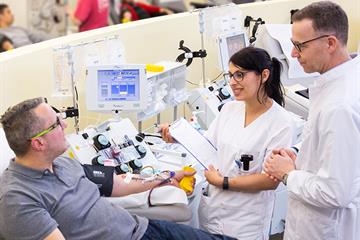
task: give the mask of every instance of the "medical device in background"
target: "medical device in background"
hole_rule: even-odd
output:
[[[170,152],[171,161],[159,161],[152,152],[150,146],[142,138],[139,142],[137,137],[139,133],[131,121],[127,117],[120,120],[109,120],[102,123],[97,126],[90,126],[82,131],[78,134],[73,133],[66,136],[68,142],[70,146],[66,154],[70,158],[79,160],[82,164],[106,165],[115,166],[118,173],[124,173],[128,172],[135,173],[145,173],[150,174],[157,173],[164,170],[179,170],[185,166],[191,165],[195,165],[196,161],[187,157],[182,149],[182,155],[176,156],[171,153],[176,151],[157,148],[163,150],[161,154],[166,154]],[[157,144],[152,146],[161,146]]]
[[[160,72],[152,72],[148,71],[146,75],[147,81],[146,80],[143,82],[147,83],[147,94],[145,107],[142,110],[138,111],[137,117],[138,121],[142,121],[151,117],[155,116],[169,107],[175,107],[179,104],[187,100],[188,96],[188,93],[186,89],[186,67],[184,63],[175,62],[167,61],[163,61],[155,64],[156,65],[164,67],[164,70]],[[176,119],[176,112],[174,109],[174,119]]]
[[[221,108],[227,101],[231,101],[233,98],[231,89],[228,83],[229,79],[223,78],[207,86],[208,87],[194,89],[191,93],[187,102],[189,106],[192,111],[199,111],[198,118],[199,123],[203,129],[207,129],[212,121],[215,119],[216,115],[220,112]],[[249,42],[246,33],[243,31],[233,31],[222,34],[217,38],[219,66],[222,72],[228,72],[228,66],[230,57],[235,53],[243,48],[248,46]]]
[[[145,65],[137,64],[130,64],[91,66],[87,68],[86,93],[88,110],[106,112],[133,111],[139,114],[153,104],[153,100],[160,100],[169,105],[176,104],[177,96],[177,91],[185,88],[185,72],[177,68],[185,65],[176,63],[176,65],[165,66],[163,72],[150,74],[147,78]],[[70,146],[66,154],[70,157],[78,160],[83,163],[98,165],[114,166],[117,174],[138,174],[152,177],[164,170],[178,170],[187,165],[192,164],[187,162],[188,158],[171,156],[172,161],[159,161],[155,156],[144,139],[138,137],[139,132],[128,118],[118,118],[113,120],[109,120],[97,126],[90,126],[76,134],[66,135]],[[148,192],[139,193],[124,197],[109,200],[126,208],[132,213],[151,218],[184,222],[190,220],[191,214],[181,214],[189,211],[187,197],[181,189],[165,187],[151,192],[151,205],[167,205],[166,209],[159,207],[156,211],[148,205]],[[153,98],[157,91],[162,92],[161,99]],[[172,216],[173,212],[180,211],[177,217]],[[168,152],[164,151],[160,154],[164,155]],[[182,84],[179,77],[184,79]],[[179,211],[178,206],[182,206]]]
[[[304,119],[308,119],[309,105],[309,89],[300,84],[293,84],[295,85],[287,86],[285,88],[285,107],[287,110],[292,112],[300,116]]]
[[[259,25],[264,24],[265,24],[265,20],[264,22],[261,17],[257,18],[257,19],[250,16],[246,16],[244,20],[244,27],[248,28],[249,34],[249,42],[250,44],[254,44],[254,43],[257,39],[257,32]],[[252,30],[250,26],[252,22],[253,24]]]
[[[109,112],[114,111],[140,111],[146,108],[148,97],[148,87],[145,69],[145,65],[139,64],[122,64],[120,65],[114,65],[94,66],[88,67],[87,71],[86,88],[86,99],[87,109],[91,111],[105,111]]]
[[[229,70],[228,66],[230,57],[238,51],[245,47],[249,46],[249,42],[246,33],[242,31],[238,31],[240,32],[232,32],[220,35],[218,38],[219,54],[220,69],[225,72]]]
[[[185,51],[179,55],[176,59],[176,62],[182,62],[186,59],[187,60],[186,65],[186,67],[190,66],[194,58],[205,58],[207,55],[207,53],[205,49],[201,49],[198,51],[191,51],[189,47],[184,46],[184,40],[182,40],[179,42],[179,46],[178,50],[180,50]]]
[[[181,102],[186,100],[187,96],[185,88],[186,74],[186,69],[185,64],[174,62],[161,62],[146,68],[158,71],[145,73],[146,65],[136,64],[126,64],[116,65],[94,66],[88,67],[87,72],[86,94],[87,100],[87,109],[93,111],[116,111],[133,111],[137,113],[139,121],[158,114],[166,108],[170,106],[174,107]],[[112,123],[105,127],[101,126],[95,128],[97,133],[96,135],[92,135],[88,132],[84,132],[80,137],[78,133],[74,138],[80,140],[83,138],[90,143],[85,151],[80,151],[75,147],[73,152],[75,157],[82,161],[87,160],[94,164],[112,164],[121,167],[123,163],[127,164],[131,167],[134,164],[142,166],[138,160],[144,158],[145,162],[155,164],[153,167],[158,168],[156,159],[152,156],[152,160],[146,161],[146,151],[151,152],[143,140],[137,132],[128,130],[135,128],[128,119],[120,119],[118,124],[119,128],[115,131],[108,132]],[[97,153],[94,157],[94,149]],[[112,159],[112,161],[104,161],[108,159]]]
[[[232,93],[230,88],[228,84],[226,84],[225,80],[221,80],[214,83],[207,87],[203,88],[199,88],[192,90],[192,91],[188,99],[187,103],[191,110],[198,112],[197,117],[198,122],[202,129],[207,129],[220,111],[223,105],[227,102],[232,100]]]
[[[135,137],[137,136],[138,132],[129,119],[125,118],[120,120],[109,120],[95,127],[89,127],[87,128],[79,134],[70,134],[66,136],[70,146],[68,153],[69,156],[78,160],[82,163],[85,164],[106,165],[119,166],[119,173],[132,172],[136,172],[144,166],[149,165],[159,169],[156,159],[147,145],[143,142],[138,142]]]

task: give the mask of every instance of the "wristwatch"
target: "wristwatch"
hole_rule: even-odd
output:
[[[228,190],[229,188],[229,178],[228,177],[224,177],[223,182],[223,190]]]
[[[282,178],[281,181],[284,185],[287,185],[287,181],[288,175],[289,174],[285,173]]]

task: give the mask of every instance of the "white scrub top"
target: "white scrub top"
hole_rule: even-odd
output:
[[[239,101],[233,101],[225,104],[220,113],[211,125],[205,135],[213,145],[217,148],[218,158],[214,165],[220,172],[223,176],[233,177],[262,172],[262,166],[265,157],[270,154],[273,148],[282,147],[287,147],[291,145],[294,137],[294,125],[289,113],[274,101],[271,107],[245,128],[245,106],[243,102]],[[208,196],[202,196],[199,208],[199,220],[201,228],[209,231],[215,233],[225,234],[243,240],[268,239],[271,218],[274,202],[274,191],[272,190],[249,193],[225,190],[209,185]],[[234,162],[243,154],[252,154],[254,160],[250,162],[250,169],[245,171],[243,166],[239,166]]]
[[[287,181],[287,188],[289,192],[288,211],[285,230],[285,239],[294,239],[359,240],[360,236],[360,56],[340,65],[321,75],[309,89],[310,99],[309,119],[303,133],[303,141],[296,162],[296,170],[289,173]]]

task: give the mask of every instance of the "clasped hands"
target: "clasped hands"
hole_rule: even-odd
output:
[[[296,155],[291,149],[279,148],[278,149],[274,149],[271,154],[265,161],[263,165],[263,169],[266,175],[270,177],[272,180],[277,181],[281,181],[283,178],[285,174],[287,174],[292,171],[295,170],[295,161],[297,156]]]
[[[274,149],[271,154],[264,163],[263,168],[265,174],[273,180],[277,182],[282,180],[285,174],[287,174],[295,169],[295,165],[296,155],[291,149],[279,148],[281,149]],[[218,187],[222,187],[224,176],[211,164],[206,172],[204,173],[207,180],[210,184]]]

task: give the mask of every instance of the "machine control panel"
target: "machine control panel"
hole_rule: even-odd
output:
[[[74,158],[85,164],[114,166],[118,174],[119,173],[125,173],[129,172],[134,173],[138,173],[145,166],[151,166],[156,169],[161,169],[161,165],[159,165],[157,160],[146,143],[137,141],[135,137],[139,133],[129,119],[123,119],[119,121],[108,121],[95,128],[91,128],[85,129],[81,134],[73,134],[67,135],[67,139],[70,145],[70,147],[67,153],[71,158]]]

